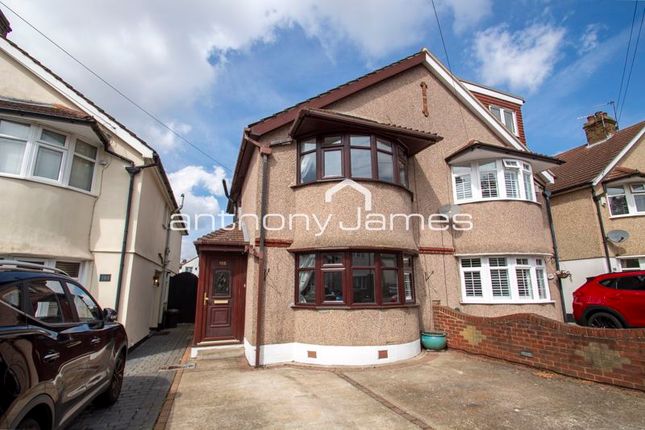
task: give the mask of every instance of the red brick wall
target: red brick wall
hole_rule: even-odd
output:
[[[517,314],[494,318],[478,317],[464,314],[443,306],[433,306],[435,330],[447,332],[448,347],[472,353],[523,364],[593,381],[611,384],[645,391],[645,329],[614,330],[608,329],[595,329],[569,325],[533,314]]]
[[[512,110],[515,112],[517,120],[518,134],[520,141],[526,145],[526,139],[524,130],[523,119],[522,113],[521,106],[510,102],[486,95],[478,93],[473,91],[473,95],[488,109],[490,105],[495,105],[504,108]]]

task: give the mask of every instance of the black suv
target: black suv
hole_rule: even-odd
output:
[[[115,403],[120,394],[127,349],[127,337],[123,326],[116,322],[116,312],[110,309],[102,310],[88,292],[77,282],[57,269],[14,261],[0,260],[0,428],[37,429],[54,429],[68,425],[72,418],[92,401],[105,407]]]

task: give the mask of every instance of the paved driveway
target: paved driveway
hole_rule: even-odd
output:
[[[176,372],[159,370],[165,367],[179,364],[184,353],[192,338],[193,328],[192,324],[180,324],[178,328],[160,331],[154,334],[129,354],[126,363],[122,391],[118,401],[109,408],[103,409],[90,406],[78,417],[72,422],[69,428],[73,430],[90,430],[108,429],[112,430],[129,429],[152,429],[159,414]]]
[[[367,428],[501,429],[532,428],[549,429],[645,429],[645,393],[637,392],[578,380],[532,369],[480,358],[453,351],[426,354],[407,363],[366,369],[323,370],[296,366],[282,366],[256,370],[248,367],[241,356],[241,350],[220,350],[211,356],[197,359],[196,367],[183,372],[167,427],[171,429],[226,429]]]

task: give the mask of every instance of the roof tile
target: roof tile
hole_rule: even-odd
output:
[[[591,183],[610,163],[636,136],[645,125],[645,120],[617,132],[610,138],[603,142],[590,145],[585,144],[557,155],[558,158],[565,161],[566,163],[551,170],[556,177],[555,183],[549,187],[551,191],[556,193],[582,185]]]
[[[201,237],[196,240],[194,244],[207,244],[212,245],[216,244],[231,245],[236,245],[247,244],[247,242],[244,238],[244,234],[237,224],[234,223],[220,229],[216,230]]]

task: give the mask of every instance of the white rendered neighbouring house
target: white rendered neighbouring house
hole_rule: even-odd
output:
[[[146,337],[162,320],[169,276],[179,271],[181,232],[167,229],[172,213],[179,209],[158,155],[149,145],[17,45],[7,39],[8,25],[3,25],[0,34],[0,199],[3,203],[4,214],[0,229],[0,258],[38,263],[62,269],[85,285],[102,307],[116,308],[132,345]]]

